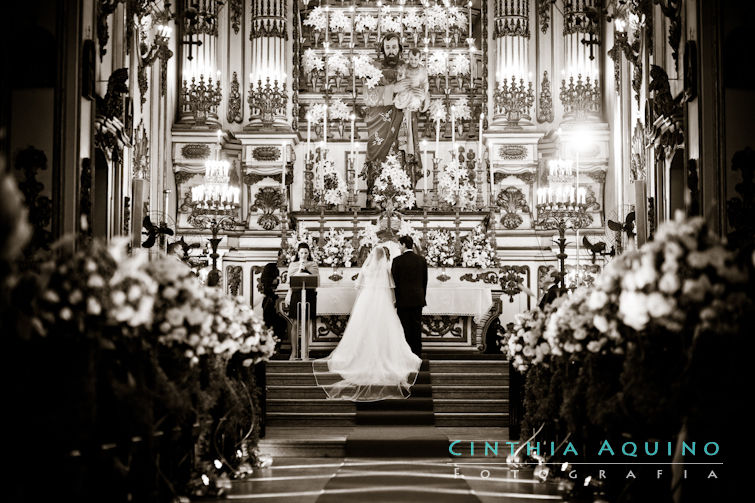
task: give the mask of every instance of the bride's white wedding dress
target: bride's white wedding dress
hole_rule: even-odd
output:
[[[392,289],[394,285],[390,269],[391,263],[382,247],[376,247],[368,258],[359,274],[357,285],[359,291],[341,341],[328,357],[313,361],[313,369],[316,381],[331,399],[362,401],[374,401],[389,398],[407,398],[419,372],[421,359],[413,353],[405,339],[403,329],[395,309]]]

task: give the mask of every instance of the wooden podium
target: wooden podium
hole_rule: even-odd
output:
[[[309,341],[314,331],[314,324],[309,315],[310,313],[311,305],[307,300],[307,291],[314,290],[319,286],[319,277],[312,275],[294,275],[289,278],[291,290],[301,290],[301,299],[296,308],[296,320],[294,328],[296,341],[292,346],[292,359],[309,360]]]

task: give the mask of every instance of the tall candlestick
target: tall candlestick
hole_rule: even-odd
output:
[[[428,187],[428,180],[427,157],[427,140],[423,139],[421,143],[422,145],[423,155],[421,160],[423,169],[423,193],[426,198]],[[424,198],[422,203],[425,204]]]
[[[323,141],[324,145],[327,145],[327,141],[328,135],[327,136],[328,118],[328,108],[327,103],[324,108],[323,125]]]
[[[479,121],[478,154],[478,158],[481,163],[482,161],[482,135],[483,129],[484,113],[481,113],[479,117]]]
[[[452,156],[456,157],[455,156],[456,151],[455,136],[455,106],[452,106],[451,109],[452,131]]]
[[[286,143],[282,143],[281,147],[282,167],[282,185],[285,192],[286,182],[286,153],[287,155],[286,148]]]
[[[440,120],[436,120],[436,135],[435,148],[434,157],[438,157],[440,151],[439,149],[439,145],[440,125]]]
[[[469,28],[469,34],[468,38],[472,39],[472,1],[470,0],[468,3],[468,8]]]
[[[311,130],[311,113],[308,112],[306,116],[307,122],[307,141],[306,150],[305,165],[308,161],[309,163],[310,156],[310,152]]]

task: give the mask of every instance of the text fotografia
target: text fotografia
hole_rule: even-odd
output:
[[[482,442],[455,440],[450,443],[448,450],[452,456],[491,456],[524,454],[541,456],[546,455],[553,456],[557,454],[578,456],[591,455],[595,454],[604,458],[626,457],[631,458],[650,456],[673,456],[676,449],[675,443],[653,441],[639,442],[629,441],[618,443],[612,443],[606,439],[593,453],[580,453],[571,441],[562,445],[555,442],[550,442],[486,441]],[[718,442],[681,442],[681,457],[712,457],[719,454],[720,449]]]

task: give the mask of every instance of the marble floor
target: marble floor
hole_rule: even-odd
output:
[[[513,472],[505,463],[505,452],[497,457],[411,457],[411,451],[400,457],[362,457],[332,456],[340,451],[332,448],[334,443],[354,432],[351,428],[314,430],[311,428],[276,428],[270,430],[264,441],[274,443],[277,439],[291,443],[307,439],[312,457],[275,456],[271,467],[256,470],[252,477],[234,483],[227,499],[252,502],[290,502],[313,503],[352,502],[422,502],[443,503],[447,502],[470,503],[561,501],[558,485],[553,483],[541,483],[533,478],[531,468]],[[427,435],[441,435],[460,440],[480,440],[485,439],[505,441],[505,428],[440,428],[428,426]],[[386,439],[396,435],[399,430],[388,427],[379,430]],[[319,442],[328,442],[330,447],[319,453],[311,447]]]

